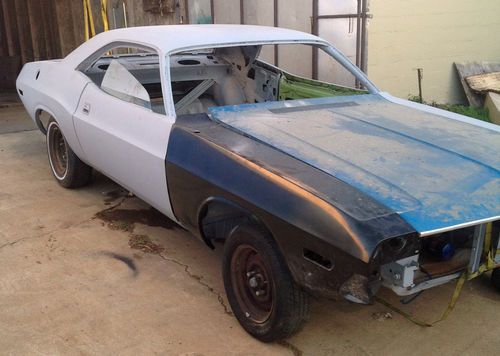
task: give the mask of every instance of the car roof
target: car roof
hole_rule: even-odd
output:
[[[119,42],[130,42],[154,48],[162,54],[179,51],[185,48],[202,47],[214,47],[235,44],[281,42],[295,42],[318,43],[327,44],[324,40],[314,35],[294,30],[274,27],[247,25],[207,25],[174,25],[152,26],[134,27],[111,30],[99,34],[81,45],[66,57],[65,61],[77,65],[93,53],[110,43]]]

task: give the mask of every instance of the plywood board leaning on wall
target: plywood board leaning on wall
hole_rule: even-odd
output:
[[[482,93],[493,92],[500,93],[500,72],[494,72],[490,73],[482,74],[467,77],[466,81],[471,89],[477,92]]]
[[[500,63],[480,62],[460,62],[462,63],[454,62],[456,68],[465,93],[470,105],[478,108],[483,107],[484,101],[483,97],[479,94],[475,93],[469,86],[466,81],[465,78],[472,76],[477,75],[495,72],[500,72]]]

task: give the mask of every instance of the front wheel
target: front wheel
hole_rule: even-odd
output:
[[[80,160],[68,145],[58,124],[53,118],[48,123],[46,137],[48,156],[51,169],[54,176],[61,186],[68,188],[77,188],[88,184],[91,178],[92,172],[92,168]]]
[[[262,229],[252,226],[238,226],[232,231],[225,244],[223,259],[223,276],[226,293],[233,312],[239,322],[246,331],[257,339],[266,342],[274,341],[288,337],[300,330],[308,316],[309,312],[308,296],[299,287],[294,281],[274,240]]]

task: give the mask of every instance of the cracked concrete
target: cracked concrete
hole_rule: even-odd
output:
[[[232,312],[224,299],[223,295],[208,284],[203,281],[203,276],[201,276],[194,274],[189,271],[189,265],[183,263],[171,258],[165,256],[161,253],[158,255],[165,260],[176,264],[183,267],[185,272],[189,277],[194,279],[201,285],[205,287],[208,291],[216,296],[219,303],[222,307],[224,311],[224,313],[230,316],[234,316]]]
[[[122,230],[128,232],[129,236],[129,245],[131,248],[135,248],[147,253],[156,254],[166,261],[173,263],[184,268],[184,271],[188,276],[196,281],[210,292],[216,296],[219,303],[222,307],[227,315],[233,316],[232,312],[225,301],[222,293],[217,291],[207,283],[203,281],[203,276],[195,274],[190,271],[190,266],[172,257],[165,256],[164,252],[165,248],[159,246],[151,241],[149,235],[139,235],[134,233],[135,227],[135,223],[125,222],[127,224],[118,225],[114,225],[121,222],[117,220],[114,220],[109,216],[111,212],[115,211],[124,204],[128,196],[123,196],[120,201],[112,206],[98,212],[95,217],[99,218],[108,223],[108,226],[117,226]],[[135,246],[130,243],[137,236],[147,239],[149,247],[144,250],[143,246]],[[128,211],[135,213],[138,210],[128,209]],[[176,226],[177,228],[181,228],[180,226]],[[168,226],[171,224],[165,224]]]
[[[361,306],[342,301],[313,300],[311,319],[302,332],[288,340],[274,344],[263,344],[251,338],[241,329],[227,304],[220,271],[221,248],[212,251],[185,231],[149,216],[149,206],[134,197],[126,197],[117,185],[98,174],[90,187],[72,191],[60,188],[52,177],[47,162],[43,137],[38,131],[24,131],[30,122],[17,122],[13,119],[4,126],[0,119],[0,271],[0,354],[18,355],[31,354],[81,354],[254,355],[341,355],[496,354],[500,346],[498,319],[500,319],[499,296],[490,286],[486,277],[467,283],[458,304],[448,319],[431,328],[420,328],[395,313],[392,318],[374,319],[373,314],[391,312],[383,305]],[[447,285],[424,293],[411,304],[400,307],[424,320],[434,320],[445,308],[453,291],[453,285]],[[131,234],[147,236],[149,242],[162,248],[160,253],[154,254],[131,248],[129,242]],[[115,228],[94,216],[100,211],[120,210],[119,218],[130,219]],[[383,291],[382,296],[396,305],[399,301],[389,292]],[[13,118],[25,117],[20,110]]]

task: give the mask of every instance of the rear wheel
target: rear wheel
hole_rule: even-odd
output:
[[[233,230],[225,244],[223,260],[223,274],[226,293],[234,314],[244,329],[253,336],[262,341],[268,342],[286,338],[299,331],[308,316],[309,306],[307,296],[294,281],[276,244],[272,238],[262,230],[253,226],[238,226]]]
[[[48,123],[46,137],[48,156],[51,169],[54,176],[59,183],[61,185],[66,188],[77,188],[88,184],[91,178],[92,172],[92,168],[80,160],[72,150],[67,143],[57,122],[52,118]]]

